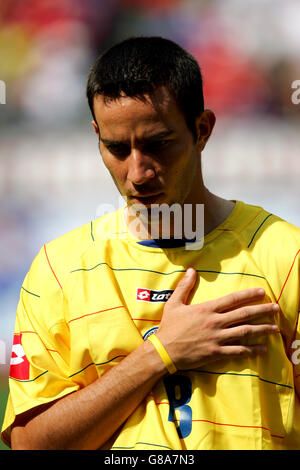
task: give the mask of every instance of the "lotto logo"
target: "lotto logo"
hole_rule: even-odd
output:
[[[22,334],[15,334],[14,337],[12,349],[12,353],[10,365],[10,369],[9,373],[10,377],[21,380],[29,380],[29,368],[30,364],[26,357],[21,341],[22,337]]]
[[[163,290],[157,291],[144,288],[137,288],[136,299],[136,300],[140,301],[149,302],[161,302],[161,303],[165,302],[169,299],[173,292],[173,290]]]
[[[137,288],[137,291],[136,300],[145,301],[150,301],[151,291],[152,290],[140,288]]]

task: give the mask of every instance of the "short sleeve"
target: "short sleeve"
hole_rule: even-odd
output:
[[[295,304],[297,309],[297,313],[296,324],[292,342],[291,341],[290,355],[291,361],[293,365],[294,372],[294,376],[295,388],[300,401],[300,317],[299,319],[300,313],[300,251],[299,249],[296,255],[292,266],[289,273],[289,278],[287,278],[287,284],[289,284],[289,289],[288,296],[291,298],[295,297]]]
[[[300,318],[299,320],[300,310],[298,313],[298,320],[294,340],[291,345],[291,354],[290,352],[291,360],[293,365],[294,375],[295,387],[298,397],[299,401],[300,399]]]
[[[69,368],[70,346],[68,325],[64,319],[64,298],[61,284],[53,272],[44,246],[35,259],[22,285],[17,311],[9,375],[9,393],[1,437],[6,444],[10,447],[10,430],[16,416],[35,407],[58,399],[78,389],[78,385],[69,376]]]

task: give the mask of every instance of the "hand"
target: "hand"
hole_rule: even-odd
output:
[[[266,351],[266,344],[245,345],[240,343],[243,339],[252,338],[260,338],[279,331],[277,325],[269,323],[254,324],[250,323],[265,315],[272,317],[279,309],[278,304],[264,303],[256,305],[246,305],[253,302],[263,300],[265,293],[263,289],[253,288],[232,293],[214,300],[194,305],[186,304],[189,295],[195,284],[197,273],[193,268],[189,268],[179,283],[165,306],[160,326],[157,332],[157,336],[164,346],[178,369],[182,370],[199,367],[218,359],[252,356]]]

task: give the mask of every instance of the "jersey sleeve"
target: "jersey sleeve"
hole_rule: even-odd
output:
[[[293,336],[293,341],[291,344],[290,353],[291,361],[293,365],[295,389],[299,400],[300,400],[300,317],[300,293],[299,295],[300,287],[300,249],[297,258],[296,263],[296,267],[294,270],[295,275],[294,274],[295,280],[295,290],[298,292],[299,298],[298,304],[297,319],[294,337]],[[297,272],[298,276],[296,276]]]
[[[300,401],[300,317],[299,319],[300,311],[300,237],[298,237],[298,246],[294,249],[295,255],[292,261],[280,293],[279,303],[280,305],[281,299],[286,308],[286,309],[295,312],[295,324],[292,340],[289,344],[289,356],[293,365],[295,390]]]
[[[4,442],[10,447],[10,437],[11,427],[17,415],[43,404],[49,403],[77,390],[79,386],[69,377],[69,368],[70,348],[68,325],[64,318],[64,297],[61,283],[53,271],[47,255],[46,246],[44,246],[35,259],[22,285],[17,311],[9,375],[9,395],[1,435]]]

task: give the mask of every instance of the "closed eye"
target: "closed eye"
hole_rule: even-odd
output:
[[[143,149],[145,152],[154,153],[161,150],[165,149],[172,141],[169,139],[167,140],[161,140],[148,142],[144,144]]]
[[[126,145],[122,144],[117,144],[111,144],[105,145],[109,152],[118,157],[125,157],[129,155],[130,153],[130,147]]]
[[[153,140],[150,139],[140,143],[140,147],[142,151],[146,154],[155,154],[159,152],[163,152],[173,141],[172,139],[161,139],[157,140],[153,139]],[[106,148],[110,153],[118,158],[124,158],[130,155],[131,149],[130,145],[120,142],[107,141],[103,139],[101,139],[103,143]]]

